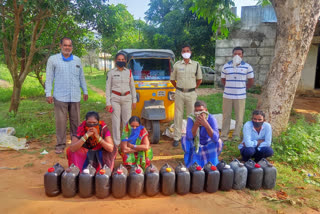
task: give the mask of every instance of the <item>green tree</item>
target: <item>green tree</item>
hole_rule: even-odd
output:
[[[0,22],[1,26],[0,37],[2,41],[0,45],[3,50],[5,63],[9,69],[13,82],[13,93],[11,99],[11,104],[9,110],[17,114],[20,101],[20,95],[23,83],[28,74],[34,71],[40,82],[43,84],[41,73],[44,70],[47,59],[51,53],[56,51],[60,37],[67,36],[74,39],[75,53],[80,53],[83,51],[84,39],[87,31],[79,26],[74,17],[73,10],[83,2],[88,2],[85,0],[71,1],[65,0],[58,1],[40,0],[35,1],[5,0],[0,0]],[[79,15],[75,16],[80,22],[84,19]],[[102,5],[102,1],[96,1],[97,4]],[[90,26],[97,26],[93,24]]]
[[[118,50],[125,48],[136,48],[143,39],[143,35],[139,34],[141,29],[142,29],[144,24],[142,21],[134,20],[133,16],[128,12],[125,5],[121,4],[115,5],[108,5],[108,23],[106,27],[101,29],[97,29],[100,34],[101,32],[102,38],[102,43],[101,47],[102,51],[114,55],[116,54]]]
[[[209,65],[209,66],[214,64],[215,35],[211,29],[211,24],[202,18],[198,19],[197,15],[190,10],[193,4],[193,0],[180,1],[182,0],[173,0],[169,1],[165,0],[151,0],[149,6],[150,6],[146,13],[146,20],[150,25],[144,29],[144,34],[150,43],[146,46],[153,48],[168,48],[173,50],[178,58],[179,56],[180,58],[181,46],[187,43],[191,45],[193,50],[193,58],[202,62],[202,64]]]
[[[301,76],[301,72],[303,68],[308,52],[320,14],[320,0],[270,0],[276,12],[277,20],[277,31],[275,47],[275,54],[269,71],[258,103],[258,107],[266,112],[266,119],[272,124],[273,132],[277,137],[281,132],[286,130],[297,87]],[[231,0],[194,0],[195,4],[193,9],[199,16],[204,17],[210,21],[216,18],[212,10],[215,8],[223,8],[226,2],[230,5],[234,5]],[[268,4],[269,0],[260,0],[259,2],[263,4]],[[220,24],[226,23],[221,16]]]

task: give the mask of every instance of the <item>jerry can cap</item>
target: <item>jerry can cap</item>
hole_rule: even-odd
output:
[[[225,167],[223,168],[229,169],[230,167],[230,165],[225,165]]]
[[[119,169],[115,172],[117,172],[117,174],[122,174],[123,172],[123,170]]]
[[[89,174],[90,170],[89,172],[89,169],[84,169],[83,172],[85,174]]]
[[[68,167],[65,171],[68,173],[70,173],[72,170],[69,168]]]
[[[256,163],[255,166],[255,168],[260,168],[261,167],[260,164]]]
[[[104,175],[106,171],[103,169],[102,168],[99,172],[99,174],[103,175],[103,173]]]
[[[211,170],[215,171],[216,169],[217,171],[217,167],[213,165],[211,166]]]
[[[52,167],[50,168],[48,168],[48,172],[50,173],[55,171],[56,170]]]
[[[197,166],[196,169],[198,171],[199,171],[203,168],[201,166]]]
[[[182,166],[181,171],[185,172],[187,170],[185,169],[187,168],[183,167]]]
[[[150,170],[150,172],[155,172],[156,170],[156,169],[152,167]]]
[[[139,174],[143,171],[142,170],[138,168],[138,170],[137,168],[135,172],[138,174]]]
[[[172,171],[171,168],[167,167],[169,168],[166,168],[166,172],[171,172]]]

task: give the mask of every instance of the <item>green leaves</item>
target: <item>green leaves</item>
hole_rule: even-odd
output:
[[[211,26],[207,21],[202,18],[198,18],[196,14],[191,11],[190,8],[193,4],[193,0],[151,0],[149,5],[150,7],[146,13],[146,19],[149,26],[144,27],[143,31],[145,38],[144,43],[145,47],[154,48],[168,48],[173,50],[178,60],[180,59],[181,47],[184,44],[190,44],[192,48],[192,55],[194,60],[198,60],[203,64],[209,66],[214,66],[215,37],[216,37],[212,31]]]
[[[209,24],[212,24],[212,31],[215,32],[218,39],[225,38],[229,35],[229,31],[227,27],[227,23],[231,24],[237,20],[236,16],[232,13],[231,8],[232,7],[234,7],[234,2],[231,0],[193,0],[193,4],[190,10],[197,15],[199,19],[203,18],[208,21]]]
[[[288,128],[286,132],[282,133],[278,138],[274,140],[273,147],[275,151],[274,159],[279,161],[283,161],[288,163],[295,168],[309,167],[313,167],[320,168],[320,138],[319,136],[320,132],[320,128],[318,123],[311,123],[307,122],[304,118],[300,118],[295,123],[291,123]],[[317,120],[319,120],[319,116],[317,116]]]

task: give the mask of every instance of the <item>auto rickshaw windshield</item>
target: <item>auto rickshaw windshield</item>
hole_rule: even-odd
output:
[[[170,63],[171,63],[169,59],[164,59],[144,58],[137,58],[139,59],[134,59],[130,60],[129,65],[128,67],[131,69],[133,74],[134,80],[169,80],[170,78],[170,67],[171,69]]]

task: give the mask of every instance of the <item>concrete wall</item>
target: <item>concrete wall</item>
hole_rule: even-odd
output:
[[[272,22],[262,22],[261,14],[263,14],[260,7],[253,6],[255,7],[242,7],[242,11],[241,22],[231,30],[228,40],[218,40],[216,43],[216,52],[215,69],[217,72],[215,83],[221,87],[220,78],[222,69],[224,64],[232,59],[232,51],[234,47],[239,46],[244,49],[244,56],[243,60],[248,63],[253,67],[255,75],[255,85],[262,85],[264,82],[272,60],[274,55],[274,49],[276,34],[276,23]]]
[[[232,49],[237,46],[244,48],[244,55],[243,60],[251,65],[253,68],[255,76],[255,85],[264,85],[265,80],[274,56],[274,49],[276,38],[276,20],[273,8],[262,8],[258,6],[248,6],[246,7],[242,7],[241,19],[240,23],[233,27],[230,32],[229,38],[226,40],[218,40],[216,43],[216,54],[215,69],[217,73],[215,83],[216,85],[221,86],[220,78],[222,69],[224,64],[232,59]],[[299,91],[314,89],[315,78],[318,49],[318,44],[312,44],[305,63],[298,89]],[[320,34],[320,23],[319,21],[315,34],[316,35]]]

